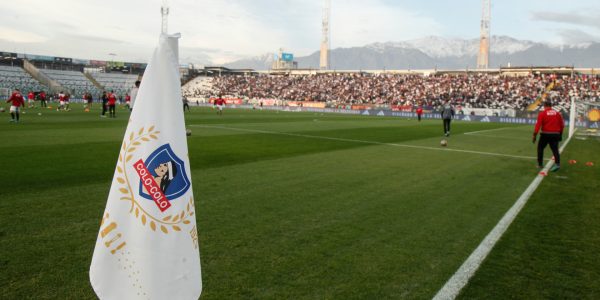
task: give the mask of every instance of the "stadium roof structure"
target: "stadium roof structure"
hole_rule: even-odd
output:
[[[232,75],[239,74],[255,74],[259,73],[256,70],[252,69],[231,69],[226,67],[218,66],[207,66],[202,69],[196,69],[194,70],[196,73],[205,75],[224,74]]]
[[[518,66],[514,67],[501,67],[500,70],[502,72],[520,72],[541,73],[567,74],[569,74],[576,72],[576,69],[572,66]]]

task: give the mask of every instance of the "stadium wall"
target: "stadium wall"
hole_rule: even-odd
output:
[[[266,110],[292,112],[335,113],[353,115],[369,116],[374,117],[387,117],[416,118],[416,113],[412,112],[393,111],[380,109],[354,110],[348,109],[326,108],[302,107],[276,106],[265,106],[261,109]],[[488,116],[462,115],[455,115],[454,120],[469,122],[494,123],[519,124],[526,125],[535,125],[537,118],[508,117]],[[574,126],[587,128],[600,129],[600,122],[593,122],[585,120],[578,120]],[[422,115],[422,119],[441,119],[440,113],[426,113]],[[252,109],[256,107],[245,104],[243,105],[231,105],[230,108]],[[209,107],[214,106],[209,103],[199,103],[198,106]],[[566,127],[570,124],[567,118],[565,122]]]
[[[454,74],[498,74],[508,76],[526,76],[532,74],[561,74],[565,75],[576,74],[600,75],[600,68],[584,68],[562,67],[529,66],[527,67],[518,67],[481,70],[477,69],[420,69],[390,70],[386,69],[378,70],[329,70],[307,69],[283,70],[271,70],[257,71],[254,73],[265,75],[306,75],[329,74],[350,74],[354,73],[377,74],[393,74],[416,75],[422,75],[426,76],[431,75]]]

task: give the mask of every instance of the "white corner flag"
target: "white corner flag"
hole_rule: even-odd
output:
[[[99,299],[198,299],[202,289],[200,259],[189,161],[178,68],[178,35],[167,35],[163,34],[146,69],[120,151],[105,211],[103,215],[90,268],[90,281]]]

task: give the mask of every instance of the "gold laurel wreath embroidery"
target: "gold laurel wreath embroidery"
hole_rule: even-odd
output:
[[[117,181],[123,186],[118,189],[121,193],[130,196],[122,196],[120,199],[124,201],[129,201],[131,205],[129,212],[134,214],[136,218],[140,219],[142,226],[148,224],[153,232],[158,228],[165,234],[170,234],[169,228],[177,232],[181,232],[181,223],[186,225],[192,223],[187,219],[194,216],[194,207],[193,198],[191,197],[184,210],[180,212],[166,216],[161,219],[153,216],[146,211],[134,197],[129,179],[127,175],[125,163],[129,162],[133,157],[133,152],[143,143],[158,139],[159,131],[154,131],[154,126],[150,126],[145,133],[143,127],[137,132],[132,132],[129,137],[129,143],[123,141],[122,150],[119,156],[119,163],[117,166],[117,171],[122,176],[117,176]]]

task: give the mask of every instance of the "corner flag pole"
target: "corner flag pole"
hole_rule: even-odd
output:
[[[162,23],[161,24],[161,33],[164,34],[168,34],[168,19],[169,9],[168,2],[167,0],[163,0],[161,8]]]

